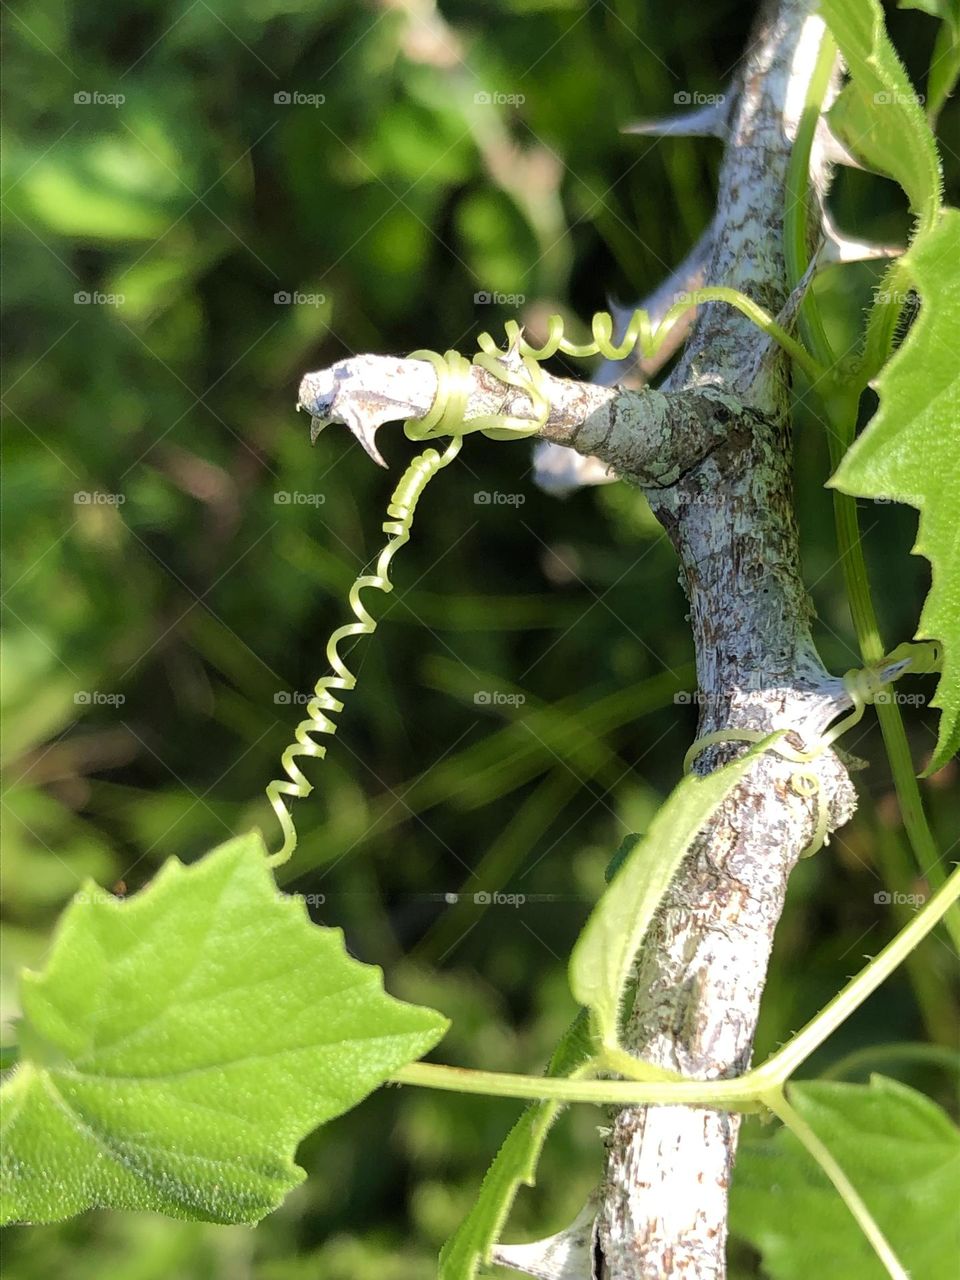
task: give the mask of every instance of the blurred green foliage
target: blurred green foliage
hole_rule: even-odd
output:
[[[124,8],[36,0],[6,7],[6,326],[3,995],[6,1024],[16,1016],[15,970],[42,958],[54,918],[83,875],[133,892],[172,854],[187,860],[256,823],[275,839],[263,792],[321,665],[325,635],[344,618],[344,591],[379,544],[385,498],[411,448],[395,428],[380,437],[393,474],[381,474],[342,428],[329,428],[313,451],[293,408],[299,376],[354,352],[459,346],[518,312],[531,326],[550,309],[584,317],[613,297],[632,303],[680,259],[710,217],[719,147],[709,140],[656,141],[619,134],[621,123],[673,109],[675,93],[720,90],[746,41],[753,6],[617,0],[452,0],[439,9],[429,0],[184,0]],[[622,835],[642,829],[678,775],[696,713],[673,696],[693,686],[691,646],[673,553],[638,496],[617,485],[557,501],[532,486],[528,445],[470,440],[459,463],[424,498],[377,636],[358,652],[362,673],[311,801],[298,807],[301,844],[287,884],[316,897],[315,919],[344,926],[352,952],[387,969],[387,989],[453,1017],[442,1059],[494,1069],[537,1070],[573,1012],[563,964]],[[387,1090],[308,1140],[300,1152],[310,1180],[254,1232],[95,1212],[63,1226],[7,1232],[7,1276],[232,1277],[426,1278],[518,1107],[507,1103]],[[897,927],[898,911],[873,900],[885,884],[918,890],[873,721],[848,746],[866,761],[858,818],[794,876],[764,1007],[757,1052],[765,1053],[811,1015]],[[824,1048],[812,1071],[879,1042],[950,1040],[957,1010],[946,951],[936,938]],[[839,672],[858,662],[833,542],[825,444],[802,402],[796,419],[799,516],[824,657]],[[516,1232],[555,1230],[577,1211],[599,1168],[598,1115],[580,1107],[563,1117],[547,1149],[539,1186],[519,1207]],[[908,555],[916,520],[910,510],[865,504],[862,523],[887,642],[911,636],[926,586],[926,563]],[[840,226],[888,242],[906,237],[907,209],[893,183],[844,171],[832,199]],[[880,268],[834,270],[819,286],[838,350],[850,346]],[[955,764],[923,785],[941,847],[955,854],[960,815]],[[936,29],[924,13],[891,14],[892,33],[921,83]],[[890,1071],[950,1102],[943,1069],[907,1055]],[[948,195],[957,204],[957,105],[941,117]],[[935,741],[931,712],[906,708],[917,765]],[[524,893],[523,909],[474,903],[476,891]],[[517,308],[474,301],[493,292],[524,297]],[[739,1275],[757,1274],[745,1244],[735,1253]],[[475,694],[494,691],[526,699],[478,705]],[[517,495],[522,502],[477,504],[481,492]]]

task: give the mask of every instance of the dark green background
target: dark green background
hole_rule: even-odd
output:
[[[76,6],[39,0],[7,7],[5,584],[4,1000],[16,1015],[15,969],[41,962],[54,917],[84,875],[135,891],[168,855],[188,859],[255,823],[276,839],[262,792],[299,717],[287,695],[311,689],[352,578],[380,547],[384,502],[412,448],[396,426],[380,434],[391,474],[375,468],[343,428],[331,427],[310,450],[307,419],[292,412],[300,375],[355,352],[461,347],[509,317],[587,316],[611,297],[633,303],[681,258],[709,219],[720,150],[711,140],[653,141],[617,132],[629,119],[672,110],[674,94],[722,90],[748,34],[753,5],[634,0],[386,5],[296,0]],[[639,496],[619,485],[557,501],[532,486],[529,446],[474,439],[423,500],[413,541],[395,561],[395,595],[372,600],[383,629],[356,654],[362,673],[312,799],[296,809],[301,843],[288,885],[326,898],[314,918],[344,926],[353,954],[384,966],[392,992],[433,1004],[455,1020],[442,1060],[502,1070],[538,1070],[572,1011],[563,964],[622,835],[642,829],[673,782],[695,731],[695,708],[673,700],[691,687],[691,647],[674,555]],[[410,1279],[432,1275],[437,1248],[458,1222],[517,1108],[509,1103],[387,1090],[303,1144],[309,1182],[255,1232],[99,1212],[61,1226],[7,1232],[8,1276]],[[873,900],[885,883],[918,893],[873,717],[844,744],[865,760],[858,817],[795,874],[764,1007],[758,1049],[765,1053],[800,1024],[895,931],[899,913]],[[824,441],[814,415],[799,406],[796,454],[805,568],[820,619],[817,639],[832,670],[859,664],[833,541]],[[949,1039],[956,1010],[945,949],[935,937],[824,1049],[811,1071],[880,1041]],[[926,563],[908,555],[916,524],[911,510],[863,504],[867,552],[887,643],[912,636],[927,583]],[[566,1116],[550,1143],[539,1190],[521,1199],[516,1231],[555,1231],[578,1209],[600,1168],[599,1113],[583,1108]],[[901,192],[878,177],[843,172],[832,203],[843,228],[883,240],[904,239],[909,224]],[[852,344],[879,267],[836,270],[819,286],[838,347]],[[955,764],[922,786],[943,849],[960,825]],[[892,13],[891,27],[920,84],[936,30],[929,16]],[[918,768],[934,745],[934,712],[905,708]],[[941,119],[948,190],[957,203],[957,106]],[[893,1062],[884,1069],[945,1098],[941,1074]],[[523,907],[475,905],[481,890],[527,895]],[[524,295],[521,308],[475,305],[477,291]],[[477,706],[476,692],[522,693],[523,705]],[[274,102],[277,92],[325,95],[318,107]],[[324,296],[322,304],[278,305],[281,291]],[[517,495],[523,503],[477,505],[477,491]],[[322,494],[322,504],[277,503],[277,493]],[[125,95],[122,105],[75,102],[75,94]],[[123,303],[75,303],[78,292],[122,295]],[[478,93],[511,95],[524,101],[484,106]],[[740,1274],[757,1274],[750,1250],[740,1248]],[[77,492],[122,497],[78,504]]]

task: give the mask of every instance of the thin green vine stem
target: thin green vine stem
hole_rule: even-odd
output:
[[[960,895],[960,867],[916,916],[803,1030],[763,1064],[739,1077],[713,1080],[613,1080],[500,1073],[421,1062],[411,1063],[392,1074],[391,1082],[454,1092],[526,1099],[616,1105],[708,1105],[713,1109],[746,1112],[761,1110],[767,1105],[765,1098],[778,1093],[797,1068],[867,999],[934,927]],[[579,1077],[598,1072],[608,1065],[602,1054],[579,1068]],[[639,1060],[633,1065],[637,1073],[645,1069]]]
[[[417,1062],[399,1069],[391,1078],[392,1083],[412,1085],[445,1091],[534,1100],[550,1100],[624,1106],[655,1105],[709,1105],[712,1109],[748,1112],[763,1110],[756,1087],[744,1087],[748,1077],[713,1080],[652,1081],[585,1079],[493,1072]]]
[[[765,1104],[790,1130],[830,1180],[873,1248],[891,1280],[910,1280],[909,1274],[905,1271],[876,1221],[858,1192],[834,1156],[808,1123],[789,1102],[783,1090],[777,1088],[764,1096]]]
[[[811,148],[837,51],[833,37],[824,32],[787,169],[784,245],[788,287],[796,289],[808,267],[807,213]],[[945,876],[940,864],[940,852],[927,820],[899,707],[893,702],[877,704],[877,714],[905,829],[919,870],[935,889],[943,885]],[[805,345],[819,366],[835,372],[821,385],[813,380],[825,413],[831,471],[835,471],[854,438],[862,381],[843,382],[836,377],[837,360],[826,335],[813,290],[808,289],[800,309],[799,321]],[[867,665],[878,663],[885,653],[870,589],[855,498],[834,488],[833,499],[838,549],[851,613],[863,661]],[[946,924],[954,944],[960,951],[960,912],[950,911]]]
[[[633,1056],[618,1044],[604,1046],[598,1055],[597,1060],[598,1067],[606,1071],[618,1074],[628,1079],[643,1082],[658,1079],[666,1081],[679,1081],[683,1079],[679,1072],[657,1067]]]
[[[760,1066],[743,1076],[741,1084],[760,1079],[772,1087],[785,1083],[806,1059],[872,994],[949,911],[960,897],[960,867],[958,867],[912,921],[794,1037]]]
[[[830,367],[819,360],[770,316],[767,312],[745,294],[726,286],[706,286],[692,291],[667,314],[671,316],[675,310],[681,313],[691,305],[709,302],[724,302],[734,307],[765,333],[776,341],[815,382],[828,377]]]
[[[807,268],[807,207],[810,196],[809,172],[811,151],[825,96],[830,84],[837,53],[836,43],[829,31],[825,29],[809,83],[788,164],[785,180],[785,203],[784,248],[788,285],[791,290],[797,287]],[[811,288],[807,287],[802,299],[798,314],[798,322],[805,346],[827,370],[833,369],[835,362]]]

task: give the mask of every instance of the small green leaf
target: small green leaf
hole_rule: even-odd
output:
[[[528,1106],[508,1134],[484,1178],[475,1202],[467,1216],[441,1252],[438,1280],[474,1280],[480,1265],[489,1263],[493,1247],[497,1244],[520,1185],[533,1186],[540,1156],[549,1131],[562,1109],[562,1103],[545,1101]],[[547,1070],[547,1076],[567,1076],[591,1054],[591,1045],[586,1014],[582,1010],[561,1040]]]
[[[960,73],[960,0],[899,0],[898,7],[922,10],[941,21],[931,56],[927,80],[927,115],[935,121],[944,104],[953,91]]]
[[[960,72],[960,20],[953,22],[943,22],[938,31],[931,57],[927,81],[927,113],[932,122],[936,120],[946,101],[954,91]]]
[[[93,1206],[157,1210],[179,1218],[252,1224],[274,1209],[305,1176],[292,1159],[297,1144],[312,1128],[352,1107],[401,1066],[427,1052],[442,1036],[446,1021],[432,1010],[404,1004],[383,993],[381,972],[347,956],[340,931],[312,925],[301,901],[277,892],[259,834],[231,840],[189,868],[170,859],[146,890],[121,903],[91,884],[77,895],[63,916],[44,972],[22,974],[21,1062],[0,1091],[2,1098],[2,1220],[52,1222]]]
[[[901,1262],[917,1280],[954,1280],[960,1248],[960,1132],[937,1105],[920,1093],[885,1077],[872,1076],[869,1086],[815,1082],[789,1086],[790,1101],[826,1145],[855,1186]],[[886,1273],[854,1219],[827,1178],[788,1130],[780,1129],[773,1137],[743,1136],[731,1193],[731,1230],[761,1251],[765,1273],[773,1280],[808,1280],[811,1275],[859,1280],[884,1280]]]
[[[920,526],[914,552],[928,557],[932,567],[932,585],[921,615],[917,638],[939,640],[943,646],[943,670],[932,704],[941,710],[938,744],[928,771],[941,767],[960,748],[960,520],[960,374],[956,346],[960,325],[960,210],[946,210],[937,226],[917,239],[902,264],[923,298],[920,313],[903,344],[876,380],[879,410],[844,458],[829,483],[849,494],[907,502],[920,510]]]
[[[830,124],[835,133],[872,168],[897,180],[906,192],[913,211],[929,226],[939,206],[941,185],[940,168],[935,142],[918,96],[885,30],[882,8],[877,0],[821,0],[820,10],[847,63],[851,79],[830,111]]]
[[[655,815],[648,830],[627,853],[618,872],[592,912],[573,949],[569,966],[570,986],[576,1001],[591,1011],[597,1033],[605,1046],[617,1044],[620,1003],[638,948],[660,902],[695,837],[754,761],[756,749],[704,778],[691,773],[683,778]]]
[[[897,8],[918,10],[960,27],[960,0],[898,0]]]

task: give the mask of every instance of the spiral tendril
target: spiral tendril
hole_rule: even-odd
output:
[[[695,740],[686,754],[683,767],[685,773],[691,771],[695,760],[704,749],[724,742],[767,743],[767,748],[787,761],[803,764],[812,763],[841,736],[861,720],[866,707],[884,696],[889,684],[904,674],[928,674],[942,670],[943,647],[936,641],[903,642],[875,665],[848,671],[843,678],[843,684],[853,709],[834,725],[821,733],[809,751],[797,750],[784,740],[785,729],[771,734],[745,729],[722,729],[705,734]],[[805,798],[813,798],[816,809],[816,824],[812,839],[799,856],[810,857],[828,841],[829,812],[822,802],[822,790],[819,774],[813,769],[798,769],[791,776],[790,785],[796,795]]]
[[[462,439],[455,436],[442,454],[433,449],[426,450],[412,461],[396,486],[387,509],[388,518],[382,526],[388,538],[379,555],[374,573],[357,576],[348,595],[350,608],[357,620],[339,627],[330,635],[326,648],[327,661],[333,673],[318,679],[304,718],[295,730],[295,741],[288,746],[281,757],[281,766],[287,777],[272,781],[266,788],[266,794],[281,827],[284,842],[278,851],[268,856],[268,866],[278,866],[289,860],[297,845],[298,838],[294,822],[284,798],[306,798],[314,788],[295,761],[302,757],[324,759],[327,747],[315,741],[312,734],[335,735],[337,726],[330,716],[343,711],[343,703],[332,691],[351,691],[357,679],[338,649],[347,638],[372,634],[378,624],[361,601],[361,592],[370,587],[387,594],[394,589],[389,577],[390,564],[398,549],[408,542],[417,503],[425,487],[436,473],[453,461],[462,446]]]
[[[540,363],[560,353],[579,359],[603,355],[608,360],[624,360],[635,350],[642,359],[654,358],[678,322],[693,306],[709,302],[723,302],[735,307],[817,377],[824,373],[805,349],[750,298],[736,290],[719,286],[697,289],[681,296],[656,325],[642,308],[634,311],[619,342],[613,341],[614,317],[608,312],[595,313],[591,321],[591,341],[576,343],[564,334],[564,318],[555,314],[548,319],[546,341],[538,348],[527,341],[519,324],[512,320],[505,323],[506,351],[500,349],[489,332],[480,333],[472,362],[453,349],[443,355],[427,350],[413,352],[410,358],[429,361],[437,373],[438,387],[432,406],[425,417],[405,423],[406,436],[418,441],[446,435],[459,436],[479,431],[493,440],[519,439],[538,434],[546,423],[551,410],[550,389]],[[473,386],[472,366],[480,368],[529,401],[529,414],[523,417],[503,412],[464,417]]]

